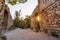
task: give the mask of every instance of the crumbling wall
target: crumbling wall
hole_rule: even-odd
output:
[[[33,26],[33,28],[35,28],[35,25],[36,27],[39,27],[36,25],[36,19],[33,19],[36,18],[36,17],[33,16],[36,16],[35,14],[37,14],[38,13],[39,14],[41,20],[39,20],[39,24],[40,24],[40,30],[46,32],[50,34],[51,32],[54,32],[57,33],[57,35],[60,35],[60,0],[49,0],[49,2],[47,2],[47,3],[49,3],[49,5],[48,4],[45,4],[46,3],[46,1],[43,1],[43,0],[39,0],[41,3],[38,3],[38,5],[39,7],[37,7],[38,9],[35,9],[33,13],[34,15],[31,16],[31,18],[32,20],[31,20],[31,24],[33,24],[31,26]],[[40,4],[42,3],[45,2],[44,4]],[[51,1],[54,1],[51,3]],[[36,10],[37,10],[37,13],[36,13]],[[45,6],[45,5],[47,5]]]
[[[42,25],[41,28],[43,25],[43,30],[47,31],[49,33],[54,32],[54,31],[58,33],[59,36],[60,34],[60,1],[56,1],[55,3],[48,7],[43,10],[42,10],[41,14],[42,14],[41,18],[42,17],[41,21],[42,19]]]
[[[0,1],[1,6],[0,7],[0,28],[4,30],[6,30],[13,24],[12,17],[10,13],[10,9],[9,8],[5,3],[3,0],[2,2]]]

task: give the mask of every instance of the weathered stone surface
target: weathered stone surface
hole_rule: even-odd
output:
[[[40,11],[37,10],[38,13],[39,13],[39,15],[41,15],[41,18],[40,19],[41,19],[41,21],[39,21],[39,24],[40,24],[40,31],[42,29],[42,31],[43,31],[47,29],[48,30],[48,32],[51,32],[51,31],[58,31],[60,35],[60,0],[50,0],[49,2],[47,2],[47,4],[42,4],[43,3],[43,0],[41,1],[41,0],[39,0],[41,3],[38,3],[38,5],[39,7],[37,7]],[[32,15],[31,19],[34,18],[33,16],[35,16],[35,15]],[[34,11],[33,14],[36,14],[36,12],[35,12],[36,9]],[[51,1],[53,1],[51,5]],[[32,24],[33,25],[34,23]],[[46,1],[45,2],[46,2]],[[49,5],[48,5],[49,4]],[[44,5],[44,6],[43,5]],[[42,8],[43,7],[43,8]],[[32,21],[32,20],[31,20]],[[34,20],[33,21],[34,21]],[[33,28],[34,28],[34,27]]]
[[[10,14],[10,11],[8,7],[5,3],[4,0],[0,0],[0,5],[1,3],[0,10],[0,28],[4,29],[2,30],[7,30],[7,28],[9,28],[12,24],[12,18]]]

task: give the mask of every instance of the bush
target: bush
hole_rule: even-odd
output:
[[[24,24],[25,26],[24,27],[25,29],[30,28],[30,24],[31,20],[30,22],[30,16],[26,15],[26,18],[24,20]]]

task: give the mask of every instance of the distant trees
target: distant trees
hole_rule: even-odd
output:
[[[23,28],[30,28],[30,16],[26,15],[26,18],[24,19],[18,17],[20,16],[19,12],[16,11],[15,14],[15,18],[13,23],[14,27]]]
[[[24,20],[25,24],[24,28],[30,28],[30,16],[26,15],[26,18]]]
[[[20,16],[20,12],[16,11],[15,12],[15,16],[13,17],[15,17],[13,21],[13,25],[8,29],[11,30],[12,30],[16,28],[22,28],[22,26],[23,20],[18,16]]]
[[[30,16],[26,15],[26,18],[24,20],[21,16],[20,18],[21,15],[20,12],[16,11],[15,12],[15,17],[13,21],[13,27],[12,25],[11,29],[18,28],[22,28],[22,29],[26,28],[30,28]]]
[[[26,15],[26,18],[24,19],[20,18],[20,14],[17,10],[15,13],[15,18],[13,23],[14,27],[25,28],[30,28],[30,16]]]
[[[15,18],[13,23],[14,27],[18,27],[21,28],[22,26],[22,24],[23,20],[19,18],[20,14],[17,10],[15,13]]]

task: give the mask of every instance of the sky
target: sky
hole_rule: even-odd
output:
[[[21,14],[20,12],[21,16],[21,17],[25,18],[26,15],[31,15],[34,10],[36,7],[38,3],[37,4],[37,0],[27,0],[27,2],[23,3],[17,4],[13,6],[9,4],[8,5],[9,9],[10,7],[10,12],[12,16],[13,20],[14,18],[16,9],[17,11],[21,10]]]

